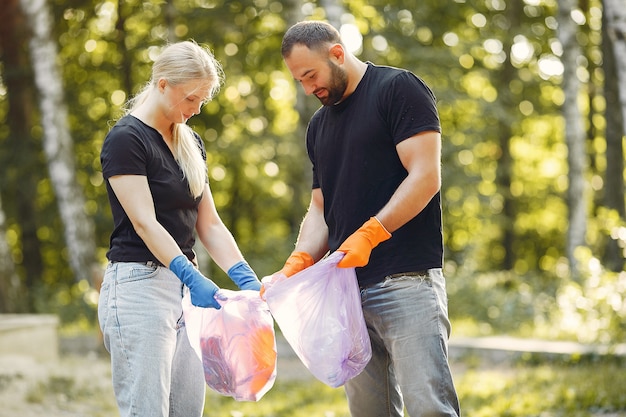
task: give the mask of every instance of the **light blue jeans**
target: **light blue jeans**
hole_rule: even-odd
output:
[[[150,264],[120,262],[108,264],[99,297],[98,315],[106,349],[110,352],[113,386],[121,417],[201,417],[204,406],[205,384],[201,362],[189,344],[183,319],[181,303],[183,291],[183,284],[169,269]]]
[[[447,314],[447,297],[442,269],[430,269],[427,276],[400,276],[362,290],[361,295],[364,315],[372,345],[372,358],[363,372],[345,384],[350,412],[353,417],[401,417],[405,406],[410,417],[460,416],[459,402],[453,383],[447,357],[447,342],[450,332],[450,325]]]

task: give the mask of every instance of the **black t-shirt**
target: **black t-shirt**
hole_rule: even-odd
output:
[[[193,246],[195,242],[195,228],[200,198],[194,198],[191,194],[188,182],[184,177],[181,169],[159,132],[133,116],[128,115],[119,120],[106,136],[101,152],[101,162],[114,222],[114,229],[110,238],[110,247],[106,257],[112,261],[135,262],[158,261],[135,231],[131,222],[111,188],[108,179],[117,175],[146,175],[153,200],[158,222],[170,233],[189,260],[194,258]],[[206,154],[201,139],[196,135],[200,152],[206,161]]]
[[[433,93],[423,81],[408,71],[368,63],[367,71],[354,92],[345,100],[337,105],[321,107],[311,119],[307,132],[307,150],[313,166],[313,188],[321,188],[324,198],[324,216],[329,229],[329,247],[333,252],[349,236],[386,204],[407,174],[397,154],[396,145],[419,132],[440,131],[440,124]],[[358,282],[363,286],[382,281],[388,275],[442,267],[443,251],[440,193],[437,193],[419,215],[394,232],[392,238],[382,243],[373,250],[368,265],[357,269]]]

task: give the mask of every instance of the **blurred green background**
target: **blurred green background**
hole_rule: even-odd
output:
[[[291,251],[310,196],[310,168],[304,147],[304,128],[319,104],[314,97],[305,97],[286,69],[279,52],[282,35],[291,24],[304,19],[325,19],[340,28],[349,46],[362,60],[409,69],[427,81],[437,97],[443,131],[443,207],[445,254],[451,317],[460,334],[482,335],[504,333],[606,343],[623,341],[626,330],[626,275],[623,271],[626,230],[624,211],[624,121],[618,93],[626,81],[617,77],[621,67],[614,58],[613,27],[606,22],[607,5],[598,0],[584,0],[569,9],[553,0],[482,0],[324,1],[118,0],[114,1],[50,0],[39,5],[28,1],[4,0],[0,13],[0,163],[0,313],[57,313],[65,326],[94,326],[99,278],[104,267],[112,221],[98,155],[105,135],[122,112],[121,105],[147,82],[152,61],[166,42],[190,39],[210,46],[223,66],[226,80],[218,96],[189,122],[206,142],[210,182],[219,212],[260,278],[279,269]],[[233,287],[224,274],[204,255],[201,268],[222,287]]]

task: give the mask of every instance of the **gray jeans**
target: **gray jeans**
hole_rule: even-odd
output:
[[[451,330],[447,314],[447,298],[444,279],[441,269],[431,269],[426,276],[401,276],[364,289],[361,293],[364,315],[372,345],[372,358],[362,373],[347,382],[345,386],[351,415],[355,417],[402,417],[404,406],[411,417],[460,416],[459,403],[447,359],[447,341]]]
[[[169,269],[149,264],[119,262],[109,264],[106,270],[99,298],[98,315],[106,349],[110,352],[113,386],[121,417],[141,416],[160,417],[201,417],[204,405],[205,387],[202,363],[190,346],[182,316],[182,283]]]

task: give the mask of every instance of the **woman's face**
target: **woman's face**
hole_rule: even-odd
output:
[[[210,98],[211,85],[205,80],[192,81],[175,85],[163,79],[159,81],[159,89],[162,93],[162,108],[165,116],[171,123],[184,123],[190,118],[200,112],[202,107]]]

